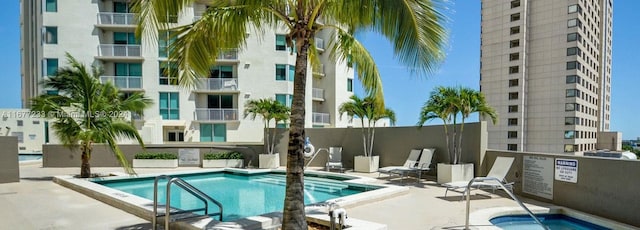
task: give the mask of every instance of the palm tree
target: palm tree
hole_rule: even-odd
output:
[[[365,156],[371,157],[373,153],[373,147],[375,135],[375,130],[376,122],[384,118],[389,118],[391,125],[394,125],[396,120],[395,112],[388,108],[381,109],[374,96],[369,96],[362,99],[355,95],[350,96],[351,101],[340,104],[339,111],[341,115],[346,113],[351,118],[356,117],[360,118],[361,126],[362,128],[363,144]],[[364,124],[366,119],[366,125]]]
[[[489,106],[481,92],[465,87],[448,87],[440,86],[431,92],[430,96],[421,109],[419,118],[418,125],[422,126],[426,121],[437,118],[442,120],[444,129],[449,159],[451,164],[456,164],[460,163],[462,151],[462,134],[464,130],[465,119],[469,117],[471,113],[479,112],[481,116],[490,116],[494,124],[497,119],[497,115],[494,109]],[[461,118],[460,131],[458,132],[457,118],[460,114]],[[450,134],[448,127],[451,124],[453,133]],[[453,141],[449,140],[452,136]]]
[[[132,8],[138,22],[137,33],[147,40],[156,42],[158,30],[171,30],[176,38],[170,47],[169,59],[178,65],[177,75],[181,86],[194,87],[198,76],[205,76],[221,49],[226,48],[236,48],[243,49],[249,35],[248,28],[255,32],[251,35],[261,37],[265,30],[281,26],[289,30],[286,36],[287,45],[297,50],[296,57],[293,98],[287,162],[287,185],[284,204],[283,229],[306,229],[304,208],[303,181],[305,122],[305,97],[308,63],[318,63],[319,54],[314,44],[315,35],[326,30],[333,33],[335,40],[327,48],[331,58],[357,68],[357,76],[362,83],[367,94],[377,97],[379,102],[383,106],[380,74],[374,61],[368,51],[355,37],[357,31],[375,31],[386,37],[393,45],[394,51],[400,62],[404,63],[412,73],[423,76],[434,71],[437,65],[444,57],[443,48],[446,38],[446,33],[443,26],[444,16],[437,10],[442,6],[439,0],[284,0],[213,0],[207,2],[208,7],[200,19],[188,25],[173,27],[168,22],[170,17],[178,15],[198,0],[135,0]]]
[[[90,73],[85,66],[67,53],[66,56],[70,66],[61,68],[56,73],[43,81],[43,87],[59,91],[57,95],[41,95],[33,99],[31,110],[41,112],[53,121],[52,128],[63,144],[71,149],[75,149],[79,147],[82,152],[81,158],[82,162],[80,176],[86,178],[91,176],[90,163],[93,143],[106,143],[114,154],[127,173],[135,173],[117,144],[115,139],[122,138],[135,139],[144,147],[141,137],[134,126],[123,116],[127,111],[132,113],[143,114],[143,110],[151,105],[151,100],[140,93],[135,93],[125,99],[112,83],[101,84],[99,80],[101,70],[93,66]]]
[[[244,117],[251,116],[251,119],[255,120],[256,116],[260,115],[263,119],[266,132],[264,140],[267,147],[267,152],[270,154],[274,154],[275,149],[275,145],[276,129],[273,129],[273,133],[269,133],[270,127],[270,121],[275,119],[275,124],[278,124],[279,121],[285,121],[289,119],[290,109],[278,101],[269,98],[265,99],[250,100],[246,102],[245,107],[244,113]]]

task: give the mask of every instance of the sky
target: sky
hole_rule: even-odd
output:
[[[435,86],[463,86],[479,89],[480,35],[480,1],[465,0],[463,1],[449,1],[445,13],[448,17],[449,40],[446,49],[446,59],[435,73],[426,77],[412,76],[394,57],[389,41],[377,34],[369,33],[359,36],[360,41],[367,47],[374,58],[381,73],[386,105],[396,112],[398,126],[411,126],[416,124],[420,109]],[[640,104],[636,98],[639,94],[637,90],[640,86],[640,75],[634,67],[640,66],[640,47],[637,42],[640,37],[640,26],[636,19],[637,9],[640,9],[640,1],[632,0],[616,0],[613,7],[614,11],[611,116],[611,131],[621,131],[624,139],[634,139],[640,136],[640,123],[635,116],[640,113]],[[21,108],[20,93],[21,88],[20,71],[20,37],[19,0],[6,1],[0,9],[0,48],[1,53],[0,58],[0,81],[4,86],[0,93],[0,108]],[[362,90],[356,87],[356,93],[362,96]],[[477,121],[476,115],[469,121]]]

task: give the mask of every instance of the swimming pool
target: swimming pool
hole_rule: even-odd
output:
[[[577,230],[603,230],[610,229],[595,224],[561,214],[545,214],[543,215],[535,215],[542,223],[552,230],[562,230],[566,229]],[[490,222],[501,229],[509,230],[513,229],[516,230],[538,230],[542,228],[528,215],[511,215],[509,216],[502,216],[491,219]]]
[[[173,175],[172,176],[181,178],[223,204],[224,214],[223,220],[228,221],[282,210],[285,191],[285,174],[276,172],[249,174],[243,174],[228,172],[210,172],[204,173]],[[344,182],[344,178],[317,175],[313,176],[305,176],[305,187],[304,192],[305,204],[312,204],[377,189],[378,187],[364,185],[360,186]],[[153,200],[153,186],[154,176],[144,178],[134,178],[93,181],[95,183],[127,193],[151,200]],[[202,207],[202,202],[174,185],[171,189],[171,207],[183,209],[192,209]],[[158,195],[160,203],[165,203],[166,180],[159,182],[159,191]],[[214,213],[219,211],[216,205],[211,205],[208,213]]]
[[[18,161],[23,161],[38,160],[42,159],[42,154],[19,154],[18,157],[19,155]]]

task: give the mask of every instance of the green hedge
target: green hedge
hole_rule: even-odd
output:
[[[244,158],[242,154],[234,151],[235,152],[222,152],[212,153],[208,153],[204,155],[204,159],[207,160],[227,159],[242,159]]]
[[[178,159],[178,158],[176,153],[164,152],[143,152],[141,153],[137,153],[134,157],[134,159],[167,159],[165,160],[174,159]]]

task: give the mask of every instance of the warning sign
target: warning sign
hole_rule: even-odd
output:
[[[578,177],[578,160],[572,159],[568,159],[556,158],[555,161],[555,180],[569,182],[573,183],[577,183]]]

